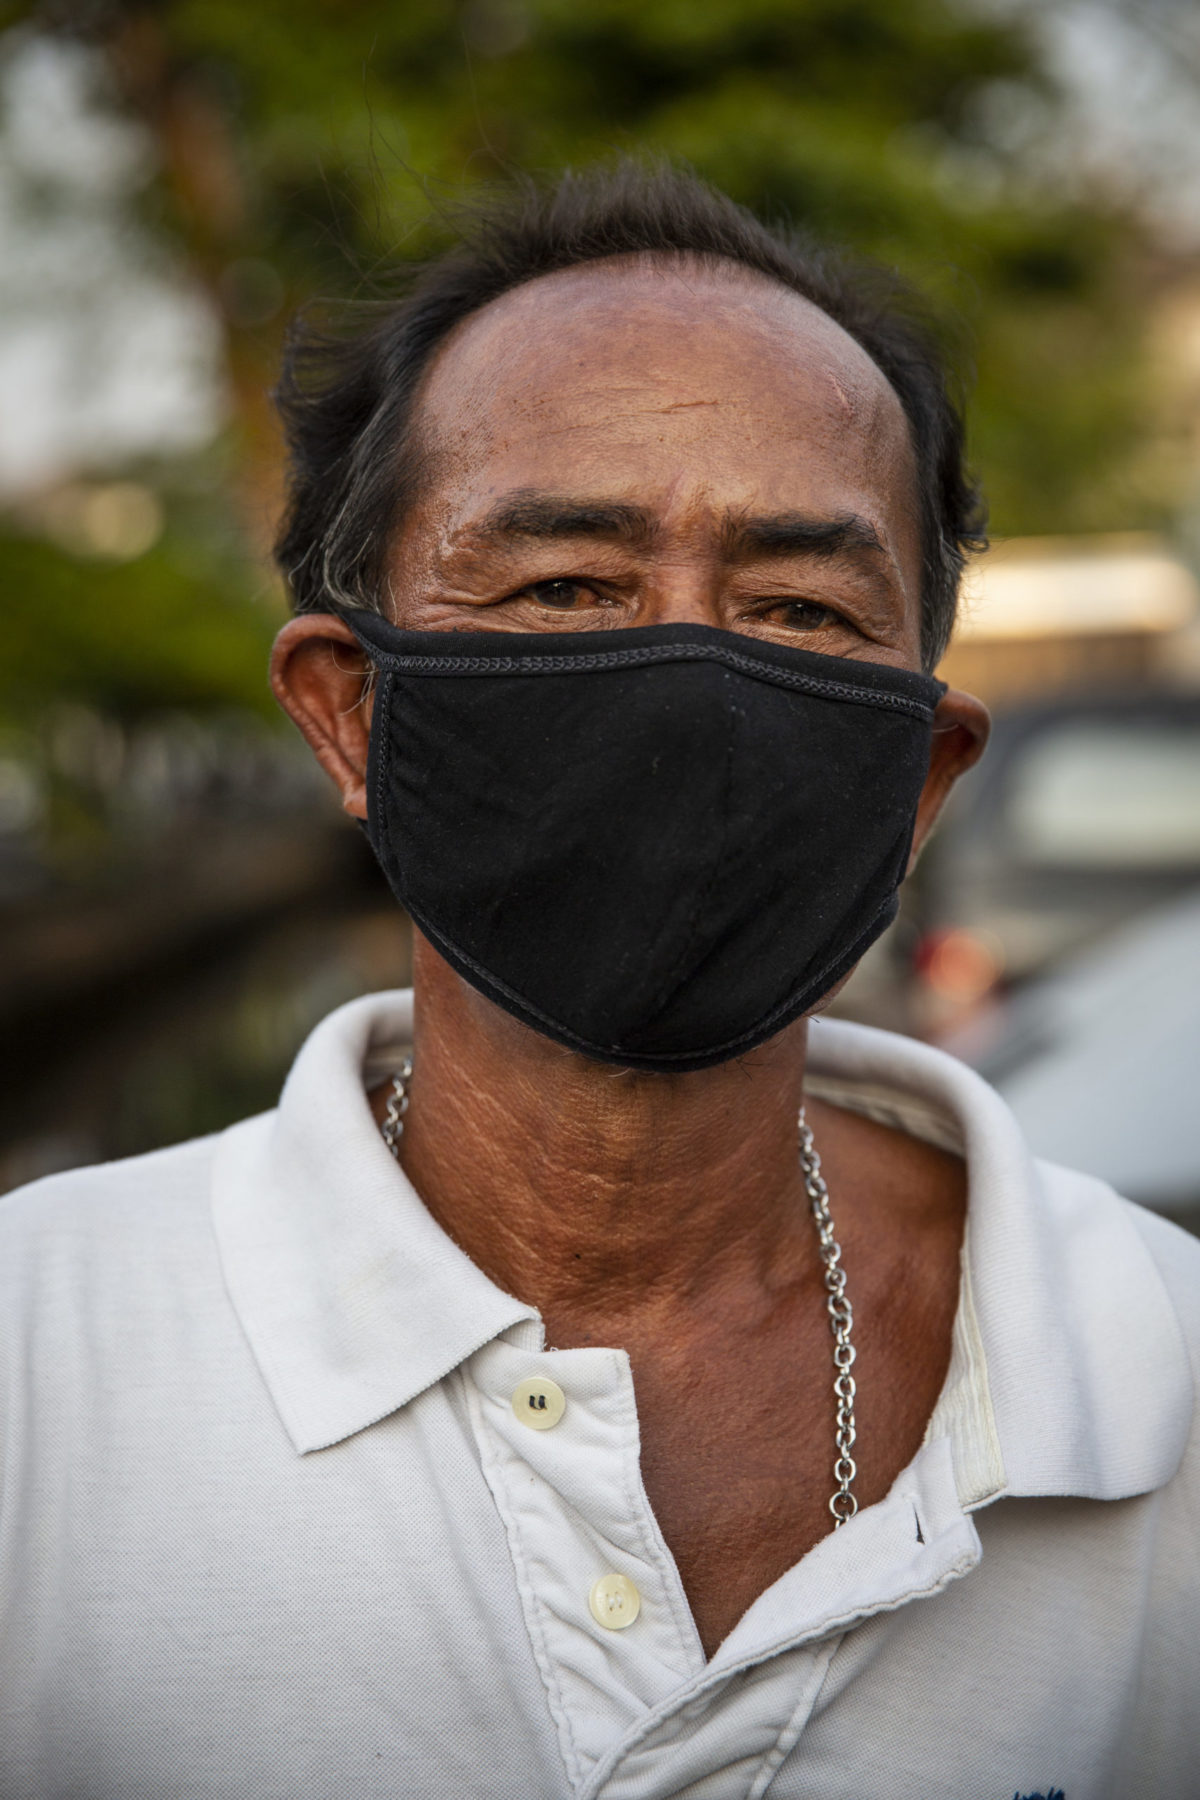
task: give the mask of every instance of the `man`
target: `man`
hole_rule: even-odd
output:
[[[895,888],[988,729],[980,704],[933,681],[976,511],[937,357],[894,291],[807,254],[686,177],[618,169],[493,211],[357,340],[300,343],[284,393],[294,485],[280,554],[299,608],[278,639],[272,680],[415,919],[414,995],[376,995],[333,1014],[302,1050],[277,1111],[208,1141],[43,1183],[6,1203],[1,1569],[3,1800],[45,1796],[714,1799],[1196,1795],[1197,1462],[1189,1359],[1199,1339],[1196,1244],[1086,1178],[1033,1163],[1005,1106],[969,1071],[922,1045],[814,1017],[895,911]]]

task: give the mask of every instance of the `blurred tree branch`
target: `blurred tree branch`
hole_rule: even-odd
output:
[[[1053,134],[1063,100],[1026,20],[934,0],[589,0],[405,0],[255,0],[43,0],[27,28],[84,40],[103,51],[122,104],[146,124],[158,149],[159,175],[141,203],[147,227],[175,245],[222,320],[234,401],[229,489],[260,567],[279,500],[281,450],[268,396],[288,312],[314,296],[336,300],[381,291],[396,260],[428,253],[446,236],[437,214],[459,194],[516,170],[548,170],[631,147],[683,157],[738,198],[899,266],[967,322],[958,353],[977,373],[971,437],[1000,534],[1156,525],[1171,519],[1176,495],[1139,462],[1150,410],[1141,355],[1142,313],[1162,263],[1130,209],[1099,195],[1071,199],[1026,153],[1029,133]],[[1155,0],[1155,29],[1176,30],[1176,0]]]

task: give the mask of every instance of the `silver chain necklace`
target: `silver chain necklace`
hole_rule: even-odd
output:
[[[828,1504],[838,1529],[857,1513],[857,1501],[851,1489],[858,1470],[851,1454],[856,1437],[854,1406],[856,1386],[851,1370],[856,1355],[851,1339],[853,1312],[846,1291],[846,1277],[830,1211],[826,1184],[821,1172],[821,1163],[802,1107],[798,1120],[800,1163],[817,1232],[829,1318],[834,1339],[834,1390],[836,1418],[834,1478],[838,1485]],[[412,1062],[407,1058],[393,1077],[392,1088],[381,1129],[385,1144],[397,1162],[408,1107]]]
[[[824,1268],[827,1308],[834,1340],[834,1389],[836,1417],[834,1478],[838,1485],[828,1504],[838,1529],[857,1513],[857,1502],[851,1488],[858,1470],[850,1453],[856,1438],[854,1406],[857,1385],[850,1371],[857,1355],[851,1341],[853,1313],[846,1291],[846,1275],[841,1263],[841,1249],[836,1240],[821,1163],[802,1106],[798,1118],[800,1162],[818,1236],[819,1253]]]

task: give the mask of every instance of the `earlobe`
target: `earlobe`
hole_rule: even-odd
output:
[[[991,727],[990,716],[982,701],[962,691],[951,689],[942,697],[935,714],[931,744],[929,768],[919,802],[908,868],[912,868],[955,782],[978,761],[986,746]]]
[[[353,634],[337,615],[313,613],[294,618],[278,633],[271,656],[270,681],[276,699],[304,736],[319,763],[337,787],[344,811],[357,819],[367,818],[366,771],[372,705],[369,689],[370,665]]]

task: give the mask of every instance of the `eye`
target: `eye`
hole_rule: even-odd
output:
[[[569,610],[581,604],[595,603],[596,596],[580,582],[569,579],[555,579],[533,583],[522,591],[518,598],[527,597],[539,605],[558,610]]]
[[[831,625],[839,625],[845,622],[835,610],[821,603],[805,600],[781,601],[771,608],[771,616],[787,628],[798,631],[812,631]]]

